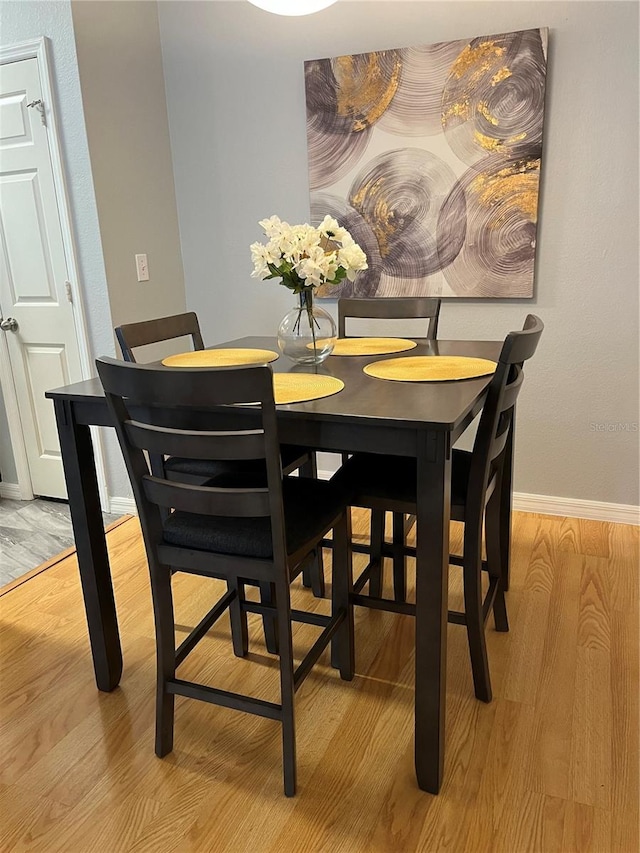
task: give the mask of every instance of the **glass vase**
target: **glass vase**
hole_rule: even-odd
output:
[[[335,321],[329,313],[315,303],[311,289],[299,293],[299,303],[285,315],[280,324],[277,335],[278,346],[282,354],[300,364],[319,364],[329,356],[335,346],[337,333]]]

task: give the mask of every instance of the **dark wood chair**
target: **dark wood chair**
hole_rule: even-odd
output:
[[[128,362],[138,363],[134,351],[142,347],[180,338],[189,338],[193,350],[204,350],[204,344],[196,312],[187,313],[121,325],[114,329],[124,360]],[[198,483],[229,469],[250,471],[257,468],[265,474],[264,465],[253,460],[245,460],[244,462],[174,458],[163,459],[157,456],[152,457],[153,471],[164,470],[170,477],[186,482]],[[283,473],[288,474],[298,470],[304,476],[317,478],[317,465],[315,452],[302,447],[283,444],[280,449]],[[312,587],[315,597],[324,597],[325,592],[322,554],[320,549],[305,567],[303,577],[305,586]]]
[[[522,331],[509,332],[504,342],[494,376],[489,386],[472,452],[454,450],[452,460],[451,519],[464,522],[463,556],[450,555],[450,563],[463,567],[464,613],[449,611],[449,622],[466,625],[476,697],[486,702],[491,701],[492,695],[485,640],[485,625],[489,612],[493,609],[496,631],[508,631],[500,545],[501,535],[500,492],[505,451],[513,420],[515,403],[523,382],[523,363],[535,353],[544,326],[536,315],[528,315]],[[389,510],[398,513],[415,513],[417,476],[415,460],[396,457],[355,454],[339,470],[332,480],[351,492],[352,505],[380,511]],[[360,594],[371,574],[378,570],[373,559],[370,565],[354,584],[354,602],[360,605],[410,614],[415,614],[415,607],[395,590],[394,600],[383,599],[376,584],[369,586],[369,596]],[[489,585],[484,599],[482,592],[482,569],[489,573]],[[484,521],[487,559],[482,561],[482,533]],[[405,555],[415,556],[415,549],[402,544]]]
[[[395,321],[407,321],[416,320],[427,321],[416,325],[419,330],[408,336],[436,340],[441,300],[434,297],[386,297],[382,298],[342,298],[338,300],[338,334],[340,338],[363,335],[355,335],[347,331],[348,319]],[[354,550],[370,554],[369,573],[369,588],[372,595],[380,596],[382,592],[384,569],[384,554],[387,550],[385,543],[385,524],[386,514],[383,510],[371,508],[370,545],[353,544]],[[404,551],[404,542],[415,521],[415,516],[394,512],[392,516],[392,534],[391,553],[394,587],[400,600],[406,600],[406,557]],[[390,337],[406,336],[406,328],[400,334],[396,324]],[[348,455],[343,455],[342,460],[346,461]]]
[[[335,484],[308,478],[282,477],[272,374],[268,366],[213,370],[164,368],[105,359],[96,362],[131,481],[140,518],[149,567],[155,620],[157,656],[156,754],[161,757],[172,751],[176,694],[281,721],[282,725],[285,794],[292,797],[296,788],[294,693],[330,642],[332,661],[345,681],[353,678],[353,613],[350,595],[349,515],[343,494]],[[278,638],[281,702],[275,703],[184,680],[175,671],[220,616],[229,609],[235,655],[245,657],[248,651],[247,612],[256,612],[274,623]],[[291,609],[289,584],[309,553],[330,530],[334,538],[331,617]],[[224,580],[228,589],[176,650],[171,575],[177,571]],[[221,474],[201,485],[174,481],[150,470],[145,453],[200,460],[264,460],[267,481],[256,485],[252,478],[232,473]],[[255,402],[250,423],[213,432],[203,413],[218,407]],[[320,637],[294,671],[291,619],[322,627]],[[273,600],[259,603],[245,600],[244,589],[246,582],[273,588]]]
[[[351,319],[378,320],[428,320],[427,324],[421,327],[417,336],[421,338],[436,339],[441,300],[434,297],[377,297],[375,298],[342,298],[338,300],[338,336],[341,338],[354,336],[352,332],[347,331],[347,320]],[[389,335],[385,330],[385,336],[397,337],[406,335],[406,331],[401,335],[397,334]],[[415,331],[410,337],[416,337]]]

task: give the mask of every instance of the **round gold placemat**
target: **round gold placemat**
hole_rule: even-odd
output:
[[[365,356],[401,352],[416,348],[417,342],[408,339],[398,338],[366,337],[360,338],[346,338],[338,339],[332,351],[331,355],[336,356]]]
[[[237,366],[253,364],[258,365],[269,363],[277,359],[279,355],[274,351],[259,349],[225,348],[200,350],[169,356],[162,360],[163,365],[171,367],[212,367]]]
[[[366,374],[381,379],[400,381],[413,381],[417,382],[458,380],[484,376],[494,373],[496,368],[496,363],[487,359],[458,356],[414,356],[379,361],[366,365],[363,369]]]
[[[276,404],[285,404],[303,402],[330,396],[344,389],[344,383],[335,377],[319,374],[295,373],[275,373],[274,378],[274,395]]]

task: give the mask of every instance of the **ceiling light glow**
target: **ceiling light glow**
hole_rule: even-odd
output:
[[[337,1],[335,0],[249,0],[253,5],[266,11],[281,15],[294,16],[299,16],[314,13],[328,7]]]

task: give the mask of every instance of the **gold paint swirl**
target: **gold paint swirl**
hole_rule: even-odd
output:
[[[495,126],[499,124],[498,120],[492,115],[486,102],[481,100],[476,107],[477,111],[491,124]]]
[[[468,83],[472,85],[479,81],[483,74],[490,70],[505,53],[505,48],[492,41],[485,41],[475,46],[467,45],[462,51],[451,68],[451,74],[459,79],[466,75],[470,76]]]
[[[504,141],[498,138],[490,137],[476,130],[474,132],[474,138],[478,144],[488,151],[499,152],[504,151]]]
[[[352,131],[356,132],[364,130],[375,123],[387,109],[397,90],[400,78],[401,64],[399,59],[395,61],[391,72],[387,77],[383,72],[380,59],[385,57],[385,52],[378,53],[374,52],[365,55],[364,62],[358,62],[355,56],[342,56],[335,59],[332,66],[336,82],[337,114],[344,117],[353,117]]]
[[[498,228],[504,222],[508,214],[514,211],[535,223],[537,219],[540,167],[540,160],[536,159],[512,164],[492,175],[480,174],[471,182],[470,188],[476,195],[478,202],[484,206],[497,208],[498,214],[490,227]]]
[[[470,109],[469,102],[466,98],[464,101],[456,102],[447,107],[442,116],[442,122],[445,123],[455,117],[460,118],[463,122],[468,120],[470,116]]]
[[[491,78],[491,86],[494,87],[499,83],[513,75],[510,69],[504,66]]]
[[[370,203],[372,197],[374,202],[372,214],[369,218],[369,224],[375,235],[378,243],[380,255],[383,259],[390,254],[390,240],[396,233],[395,213],[391,208],[388,200],[384,197],[385,183],[383,178],[378,178],[360,186],[356,192],[350,195],[349,202],[353,208],[363,215],[366,201]]]

